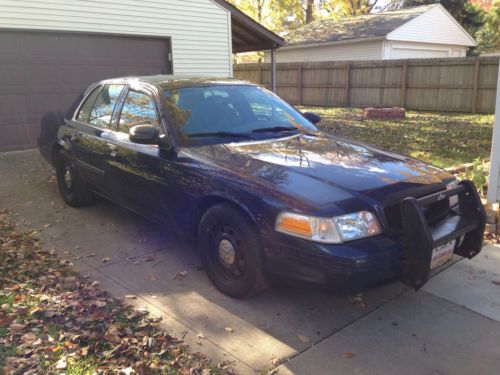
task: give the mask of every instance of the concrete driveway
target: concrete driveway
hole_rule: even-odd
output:
[[[53,172],[35,150],[0,154],[0,208],[13,209],[19,222],[39,230],[44,246],[55,249],[63,257],[71,260],[81,272],[98,281],[114,296],[122,298],[133,294],[136,298],[126,300],[139,307],[146,307],[154,314],[162,316],[168,331],[184,338],[193,349],[208,354],[215,361],[233,361],[234,367],[244,374],[267,370],[279,364],[279,374],[313,374],[494,374],[500,367],[500,287],[491,281],[500,281],[500,248],[489,247],[474,261],[463,260],[446,269],[441,269],[423,290],[416,293],[397,283],[370,290],[358,301],[335,296],[325,290],[302,286],[276,286],[268,292],[253,299],[240,301],[226,297],[213,288],[192,251],[176,241],[175,234],[100,198],[91,208],[75,209],[65,206],[58,192]]]

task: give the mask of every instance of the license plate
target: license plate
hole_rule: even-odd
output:
[[[440,266],[448,261],[452,259],[456,240],[454,240],[447,243],[437,247],[433,250],[432,255],[431,264],[430,268],[433,269]]]

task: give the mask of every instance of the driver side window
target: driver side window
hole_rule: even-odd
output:
[[[130,128],[136,125],[151,125],[159,127],[159,121],[155,103],[149,95],[141,92],[130,90],[128,93],[123,106],[119,122],[119,131],[121,132],[128,133]]]

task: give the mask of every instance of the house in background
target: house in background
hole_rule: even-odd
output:
[[[315,21],[285,35],[286,45],[276,52],[277,62],[308,62],[354,60],[384,60],[391,59],[426,58],[464,57],[469,47],[476,46],[476,42],[468,32],[439,4],[428,5],[364,15],[337,20],[331,20]],[[270,61],[270,54],[266,53],[265,58],[266,63]]]
[[[90,83],[107,78],[130,75],[171,74],[186,76],[208,76],[227,77],[232,76],[232,53],[274,49],[283,44],[284,40],[265,28],[224,0],[170,0],[166,1],[108,0],[97,1],[83,0],[54,0],[48,1],[0,0],[0,151],[35,147],[40,130],[40,122],[43,115],[50,111],[65,111],[68,107]]]

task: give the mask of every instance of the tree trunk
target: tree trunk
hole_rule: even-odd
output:
[[[313,12],[314,4],[314,0],[307,0],[306,15],[306,24],[310,23],[310,22],[314,21],[314,16]]]

